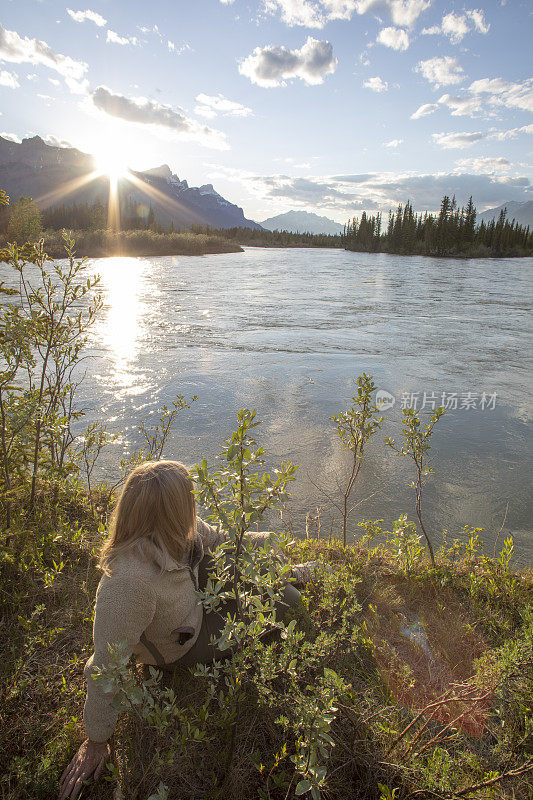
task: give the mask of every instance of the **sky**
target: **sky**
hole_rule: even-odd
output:
[[[472,195],[479,211],[508,201],[532,199],[533,87],[531,50],[533,6],[528,0],[493,0],[469,4],[450,0],[182,0],[99,0],[68,4],[54,0],[3,0],[0,11],[0,134],[17,140],[37,134],[48,142],[96,154],[100,164],[119,164],[139,170],[164,164],[193,187],[211,182],[225,198],[243,207],[246,216],[258,220],[295,208],[314,212],[342,222],[367,210],[387,209],[409,199],[416,210],[436,210],[444,193],[455,194],[460,205]]]

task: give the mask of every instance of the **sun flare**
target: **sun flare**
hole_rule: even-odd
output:
[[[96,168],[101,174],[109,176],[112,179],[116,180],[127,175],[129,168],[123,154],[110,149],[108,150],[102,150],[94,155]]]

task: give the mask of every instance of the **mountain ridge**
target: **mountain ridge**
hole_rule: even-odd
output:
[[[477,223],[483,221],[487,224],[493,219],[497,220],[502,210],[505,208],[507,209],[507,218],[512,221],[514,218],[519,225],[533,227],[533,200],[531,201],[509,201],[497,207],[486,210],[478,215]]]
[[[343,232],[344,226],[324,216],[302,210],[292,210],[263,220],[260,224],[265,228],[269,230],[289,231],[295,233],[310,233],[315,234],[338,235]]]
[[[95,161],[93,157],[76,149],[49,145],[39,136],[24,139],[19,143],[0,137],[0,186],[13,200],[23,195],[32,197],[41,208],[87,202],[107,202],[109,195],[109,178],[104,175],[95,176],[90,182],[85,179],[95,171]],[[211,184],[193,187],[173,173],[168,165],[164,164],[144,171],[130,171],[137,180],[131,182],[124,179],[119,180],[119,195],[121,203],[144,208],[151,206],[158,221],[165,227],[172,223],[176,229],[198,225],[216,228],[246,227],[261,230],[260,225],[244,216],[243,209],[222,197]]]

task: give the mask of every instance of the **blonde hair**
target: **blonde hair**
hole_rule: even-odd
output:
[[[190,546],[196,529],[196,509],[193,491],[193,483],[185,466],[177,461],[145,462],[131,472],[126,481],[111,517],[108,535],[100,553],[99,566],[108,573],[110,562],[118,555],[133,546],[140,545],[142,550],[157,550],[159,556],[169,556],[178,562]]]

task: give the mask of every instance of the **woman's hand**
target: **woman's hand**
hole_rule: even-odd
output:
[[[107,742],[95,742],[88,739],[82,743],[74,757],[60,778],[60,792],[58,800],[75,799],[81,790],[83,782],[94,774],[95,781],[101,776],[106,762],[110,755],[110,750]]]

